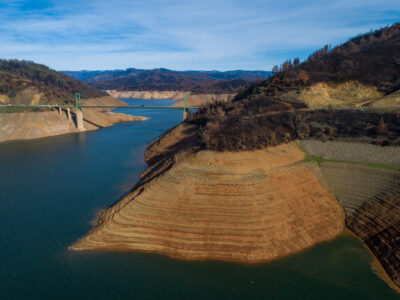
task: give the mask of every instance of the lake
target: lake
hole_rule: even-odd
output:
[[[371,265],[373,258],[358,240],[349,234],[344,234],[332,241],[319,244],[298,254],[269,263],[257,264],[246,264],[215,261],[184,261],[153,254],[116,252],[94,252],[76,253],[68,251],[68,246],[90,230],[95,222],[98,212],[112,204],[132,189],[146,165],[144,161],[144,152],[149,142],[182,120],[182,110],[142,109],[123,109],[116,111],[136,115],[147,116],[152,118],[145,122],[122,123],[101,130],[28,141],[0,143],[0,299],[219,299],[223,298],[240,299],[398,299],[400,296],[373,272]],[[123,99],[131,105],[172,105],[172,100],[157,100]]]

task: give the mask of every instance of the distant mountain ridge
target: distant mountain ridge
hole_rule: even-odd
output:
[[[156,90],[161,91],[190,91],[194,93],[236,93],[242,88],[255,81],[267,79],[271,76],[272,72],[268,71],[245,71],[241,70],[227,71],[174,71],[163,68],[148,70],[129,68],[125,70],[86,71],[62,71],[67,75],[83,81],[96,88],[104,90],[114,90],[127,91],[131,90],[148,91],[152,91]]]
[[[106,96],[106,93],[89,86],[82,82],[64,74],[51,69],[44,65],[33,63],[35,62],[16,60],[0,60],[0,103],[31,104],[41,104],[67,102],[73,102],[75,92],[80,93],[82,98],[92,98]]]

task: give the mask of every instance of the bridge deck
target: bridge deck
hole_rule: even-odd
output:
[[[79,108],[97,109],[101,108],[106,109],[126,108],[133,109],[159,109],[180,110],[184,110],[184,107],[162,106],[155,106],[133,105],[83,105]],[[361,107],[343,107],[321,108],[314,108],[298,109],[301,110],[317,111],[320,110],[356,110],[354,109],[365,111],[369,110],[373,111],[386,110],[390,109],[399,110],[400,106],[378,106],[374,107],[370,106],[365,106]],[[2,108],[54,108],[75,108],[75,105],[61,105],[55,104],[47,105],[41,104],[43,105],[0,105],[0,113]],[[187,109],[197,109],[200,107],[187,107]]]
[[[122,108],[143,109],[176,109],[181,110],[185,109],[183,107],[161,106],[153,106],[131,105],[124,106],[106,105],[102,106],[96,105],[82,105],[81,108],[100,108],[111,109]],[[59,108],[57,107],[66,108],[75,108],[75,106],[73,105],[0,105],[0,108],[54,108]],[[199,107],[188,107],[191,108],[196,109]]]

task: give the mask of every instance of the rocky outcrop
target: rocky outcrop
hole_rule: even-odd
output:
[[[49,111],[33,112],[7,113],[0,113],[0,142],[15,140],[33,139],[70,133],[81,132],[77,127],[77,121],[72,113],[72,119],[68,121],[68,116],[66,111],[62,111],[61,116],[57,110],[47,110]],[[88,131],[110,126],[116,123],[122,122],[139,121],[143,121],[148,118],[134,116],[118,113],[114,113],[104,109],[84,109],[83,117],[84,125],[84,131]],[[110,97],[86,100],[83,104],[90,105],[126,105],[126,103]]]
[[[156,252],[187,259],[217,259],[250,262],[265,261],[297,252],[316,243],[334,238],[343,229],[344,212],[336,200],[319,181],[307,164],[294,164],[304,159],[304,153],[294,144],[281,145],[264,151],[234,153],[207,151],[184,151],[174,152],[175,139],[168,143],[164,137],[150,148],[152,153],[147,153],[147,158],[153,158],[153,164],[142,175],[141,181],[130,194],[108,209],[102,214],[96,227],[87,235],[73,245],[72,250],[123,250]],[[170,148],[173,154],[169,155],[161,150]],[[178,126],[176,130],[183,131]]]

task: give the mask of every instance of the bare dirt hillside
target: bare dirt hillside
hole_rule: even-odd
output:
[[[320,182],[306,164],[294,164],[304,159],[304,153],[294,144],[282,145],[264,151],[233,153],[220,153],[211,151],[187,152],[167,156],[159,155],[173,151],[176,144],[176,138],[163,138],[150,147],[146,157],[153,160],[153,165],[143,175],[141,181],[132,193],[104,212],[100,218],[99,223],[90,233],[72,246],[73,250],[85,250],[94,249],[151,251],[188,259],[217,259],[252,262],[268,260],[297,252],[316,243],[331,239],[340,233],[343,228],[344,212],[334,197]],[[168,135],[179,137],[182,133],[182,128],[178,127],[179,134],[175,134],[173,129]],[[315,187],[309,191],[308,186]]]
[[[70,133],[80,132],[83,130],[78,130],[74,113],[72,111],[72,118],[68,121],[66,109],[59,113],[56,109],[38,112],[34,112],[30,111],[14,113],[0,113],[0,142],[15,140],[33,139]],[[139,117],[118,113],[114,113],[104,109],[84,109],[83,113],[84,121],[84,131],[94,130],[111,126],[116,123],[134,121],[143,121],[148,118],[143,117]],[[84,100],[83,104],[90,105],[125,105],[127,104],[111,97],[105,97],[101,98]]]
[[[327,183],[343,206],[346,212],[346,226],[362,240],[379,260],[386,272],[397,286],[400,286],[400,265],[399,250],[400,228],[400,172],[379,168],[350,164],[327,162],[322,162],[321,167],[322,173]]]

